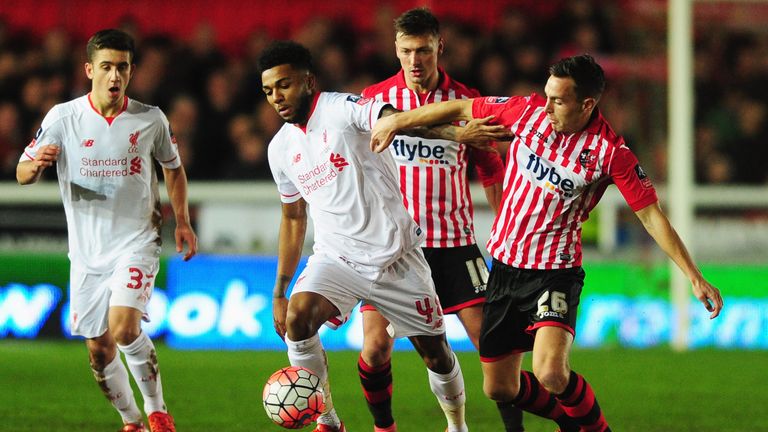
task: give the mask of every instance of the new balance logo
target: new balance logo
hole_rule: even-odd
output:
[[[339,154],[330,153],[330,162],[333,163],[334,167],[338,169],[340,173],[346,165],[347,167],[349,164],[344,157]]]
[[[81,147],[92,147],[94,143],[94,140],[92,139],[86,139],[88,140],[83,140],[81,145],[83,146]]]

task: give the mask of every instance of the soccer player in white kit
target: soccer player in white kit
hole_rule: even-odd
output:
[[[449,431],[467,431],[464,419],[464,385],[459,363],[446,340],[442,313],[425,259],[419,247],[424,235],[403,206],[395,166],[391,154],[374,154],[368,147],[370,129],[380,116],[395,111],[389,104],[354,95],[316,91],[311,56],[307,49],[294,42],[280,41],[266,49],[259,60],[263,89],[269,102],[286,122],[268,146],[269,163],[282,201],[282,218],[280,227],[277,278],[273,295],[274,328],[287,344],[290,363],[314,371],[324,384],[327,410],[318,420],[316,432],[345,431],[344,426],[336,414],[330,397],[326,357],[317,332],[322,323],[330,320],[340,323],[335,317],[345,317],[361,299],[372,304],[390,321],[392,337],[408,337],[422,357],[428,369],[430,386],[447,416]],[[304,241],[307,219],[307,205],[314,224],[314,251],[287,300],[286,290],[296,270]]]
[[[621,136],[617,135],[596,106],[606,85],[603,70],[588,54],[563,59],[551,66],[544,97],[534,94],[528,97],[490,97],[433,104],[383,119],[372,133],[371,147],[378,151],[385,149],[398,129],[491,116],[515,135],[510,147],[501,206],[487,245],[494,259],[489,280],[480,341],[480,353],[484,376],[484,391],[489,398],[528,410],[545,393],[553,393],[568,417],[572,418],[582,431],[609,432],[610,427],[586,378],[570,369],[569,356],[575,333],[576,315],[584,279],[581,248],[581,225],[611,183],[615,184],[648,232],[691,281],[693,293],[715,319],[724,305],[720,292],[705,279],[660,207],[654,187]],[[533,374],[521,370],[522,356],[532,350]]]
[[[159,266],[161,214],[155,160],[161,165],[176,220],[175,240],[178,253],[186,242],[185,262],[197,252],[196,237],[189,220],[186,177],[167,119],[160,109],[130,99],[124,95],[134,69],[134,43],[130,36],[119,30],[107,29],[98,32],[88,40],[85,73],[92,82],[91,92],[72,101],[54,106],[45,117],[35,137],[21,156],[17,169],[17,181],[23,185],[37,182],[44,169],[56,165],[69,233],[71,332],[85,338],[94,375],[100,388],[122,417],[122,432],[145,432],[143,415],[134,398],[126,368],[116,350],[121,351],[142,395],[151,432],[175,432],[174,422],[165,405],[155,346],[140,326],[153,290]]]

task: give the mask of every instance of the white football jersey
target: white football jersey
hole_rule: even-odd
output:
[[[302,198],[306,200],[314,226],[315,243],[314,250],[329,253],[349,263],[370,268],[384,268],[421,243],[423,234],[403,205],[396,168],[390,152],[375,153],[370,150],[370,131],[386,103],[350,94],[334,93],[320,93],[315,96],[306,127],[286,123],[273,138],[268,149],[269,163],[283,203],[290,203]]]
[[[69,239],[69,256],[72,263],[85,271],[99,273],[110,271],[119,257],[137,251],[160,246],[159,228],[161,223],[160,203],[154,159],[166,168],[178,168],[181,162],[166,117],[159,108],[143,104],[126,97],[121,112],[114,117],[106,118],[97,112],[86,95],[66,103],[57,105],[46,115],[36,136],[22,154],[20,161],[33,159],[41,146],[52,144],[59,146],[61,150],[57,164],[58,179],[67,220]]]

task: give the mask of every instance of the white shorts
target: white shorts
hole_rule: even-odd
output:
[[[127,254],[119,259],[113,271],[105,273],[89,273],[73,266],[70,271],[70,318],[72,334],[92,338],[103,335],[108,330],[108,309],[113,306],[124,306],[134,308],[142,312],[144,319],[148,321],[146,308],[154,288],[159,265],[159,256],[155,253],[143,253],[136,252]]]
[[[307,292],[318,293],[327,299],[339,309],[341,317],[347,317],[357,303],[361,300],[375,306],[391,324],[390,333],[395,338],[419,335],[439,335],[444,333],[445,329],[442,311],[436,294],[429,267],[420,248],[414,248],[390,266],[379,271],[358,271],[342,261],[322,253],[316,253],[309,258],[307,265],[295,284],[292,293]]]

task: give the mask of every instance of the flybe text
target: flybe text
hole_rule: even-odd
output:
[[[573,195],[574,188],[574,184],[572,180],[564,177],[553,167],[548,166],[542,163],[540,157],[534,154],[530,154],[528,163],[525,168],[532,171],[537,180],[545,182],[545,186],[550,189],[557,191],[561,191],[565,196],[569,197]]]
[[[426,145],[420,140],[416,143],[411,144],[406,142],[404,139],[395,139],[392,144],[392,147],[398,157],[404,157],[413,162],[417,157],[420,159],[435,159],[442,160],[445,155],[446,147],[439,145]]]

